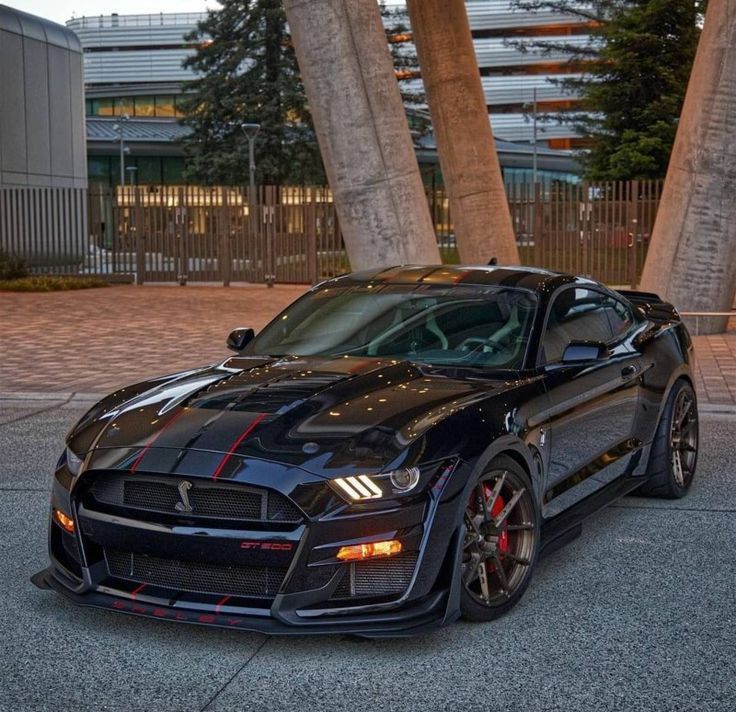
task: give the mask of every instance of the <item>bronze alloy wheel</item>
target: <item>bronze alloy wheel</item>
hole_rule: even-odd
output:
[[[508,468],[494,469],[481,476],[470,495],[464,517],[466,533],[463,545],[462,580],[465,596],[475,604],[489,609],[487,615],[468,615],[467,605],[464,611],[467,617],[478,618],[495,617],[491,612],[495,610],[500,614],[512,605],[526,587],[536,558],[538,537],[538,519],[529,480],[515,463],[510,463]]]
[[[673,386],[667,400],[664,411],[652,443],[647,465],[646,480],[635,493],[642,496],[675,499],[685,496],[693,482],[697,464],[698,452],[698,411],[696,394],[690,383],[681,378]]]
[[[687,388],[683,388],[678,392],[674,403],[670,431],[670,442],[672,470],[675,482],[681,487],[687,487],[694,476],[698,446],[698,419],[696,403],[691,390]]]

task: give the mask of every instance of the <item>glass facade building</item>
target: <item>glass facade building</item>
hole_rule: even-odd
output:
[[[84,52],[85,103],[90,181],[110,185],[119,182],[119,134],[112,128],[124,119],[125,164],[135,170],[125,173],[128,181],[182,182],[183,152],[177,142],[187,131],[178,123],[186,97],[186,85],[195,75],[181,63],[196,50],[185,38],[206,13],[148,14],[72,18],[66,25],[77,34]],[[569,43],[588,43],[590,24],[579,18],[558,13],[515,10],[511,0],[465,0],[490,119],[497,140],[529,147],[535,140],[532,106],[537,97],[537,177],[541,180],[576,180],[577,165],[571,152],[582,145],[573,128],[548,118],[551,112],[575,107],[577,98],[564,92],[553,80],[570,75],[569,55],[558,51],[543,54],[533,50],[521,51],[515,42],[540,38]],[[409,112],[410,125],[416,140],[419,157],[427,182],[437,182],[437,158],[432,138],[422,131],[422,110]],[[498,150],[507,183],[531,181],[535,151],[510,149]],[[419,79],[403,79],[409,89],[413,81],[420,91]],[[397,5],[398,14],[406,11]]]

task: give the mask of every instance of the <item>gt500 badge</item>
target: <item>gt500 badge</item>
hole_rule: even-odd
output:
[[[240,545],[240,549],[256,549],[261,550],[284,551],[291,551],[294,546],[292,543],[286,542],[269,542],[247,541],[242,541]]]

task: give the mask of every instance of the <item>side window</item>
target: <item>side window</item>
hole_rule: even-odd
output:
[[[634,323],[634,318],[632,310],[626,305],[618,300],[610,299],[613,305],[613,309],[609,313],[609,319],[614,338],[619,338],[624,336],[632,327]]]
[[[542,344],[541,359],[543,363],[553,363],[561,360],[565,349],[572,341],[593,341],[608,343],[626,331],[631,324],[631,314],[626,315],[620,310],[626,306],[612,298],[597,291],[581,288],[569,288],[558,293],[551,304]]]

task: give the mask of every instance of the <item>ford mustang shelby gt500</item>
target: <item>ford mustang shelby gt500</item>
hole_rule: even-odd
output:
[[[54,476],[50,517],[50,567],[32,577],[37,586],[54,589],[77,603],[151,617],[275,633],[340,632],[371,636],[407,635],[462,617],[485,622],[504,613],[521,598],[540,554],[578,535],[583,517],[628,492],[673,498],[685,495],[695,472],[698,442],[697,407],[692,378],[692,343],[675,309],[650,293],[613,291],[588,279],[527,268],[485,267],[400,267],[335,278],[313,288],[255,335],[251,329],[235,329],[227,343],[238,354],[219,364],[133,385],[113,393],[90,410],[71,431]]]

